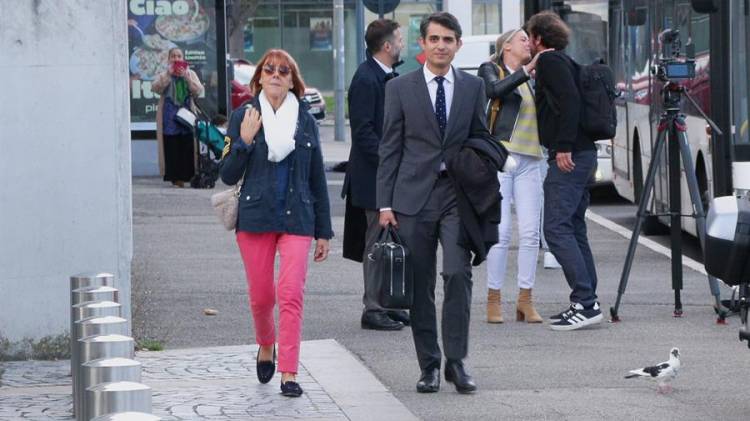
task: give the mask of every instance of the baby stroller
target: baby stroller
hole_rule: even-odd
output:
[[[199,109],[200,113],[200,117],[196,120],[194,132],[197,140],[198,150],[198,156],[196,172],[190,183],[191,187],[196,188],[213,188],[218,178],[219,162],[222,156],[222,152],[224,147],[224,135],[215,123],[221,124],[227,120],[222,116],[217,116],[210,122],[204,112]]]

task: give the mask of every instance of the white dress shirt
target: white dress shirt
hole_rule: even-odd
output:
[[[393,72],[393,68],[385,65],[376,58],[373,55],[372,57],[373,59],[380,67],[386,74],[392,73]]]
[[[454,89],[454,75],[452,66],[448,73],[444,76],[445,78],[443,85],[445,93],[446,109],[446,119],[450,119],[450,113]],[[438,86],[438,82],[433,79],[437,76],[428,69],[427,65],[423,65],[423,71],[428,90],[433,107],[433,113],[435,110],[435,106]]]

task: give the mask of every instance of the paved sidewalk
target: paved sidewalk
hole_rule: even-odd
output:
[[[298,379],[305,392],[300,399],[292,399],[281,396],[279,392],[279,373],[269,384],[260,385],[255,378],[255,358],[257,346],[234,346],[172,350],[161,352],[139,352],[135,358],[143,364],[143,383],[153,388],[153,412],[167,420],[194,420],[198,419],[225,420],[273,419],[278,420],[412,420],[416,419],[354,356],[334,340],[303,341]],[[72,403],[68,361],[51,362],[11,362],[3,365],[5,371],[0,379],[0,420],[70,420]]]

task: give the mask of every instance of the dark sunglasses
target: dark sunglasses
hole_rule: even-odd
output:
[[[279,75],[284,76],[288,76],[291,72],[291,68],[285,65],[275,66],[271,64],[265,64],[263,68],[263,70],[267,75],[271,76],[278,70]]]

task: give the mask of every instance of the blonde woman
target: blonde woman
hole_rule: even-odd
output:
[[[528,35],[521,28],[503,33],[496,42],[496,54],[479,68],[478,75],[484,80],[490,104],[488,108],[488,125],[494,137],[502,142],[517,163],[516,169],[498,174],[503,199],[501,205],[501,222],[499,226],[499,242],[493,246],[488,254],[488,289],[487,322],[492,323],[503,323],[501,290],[506,273],[508,252],[512,231],[511,203],[515,206],[518,223],[519,239],[517,284],[519,288],[516,310],[516,320],[532,323],[541,323],[542,319],[533,306],[532,298],[540,238],[540,229],[543,194],[541,174],[544,163],[542,148],[539,141],[534,93],[530,83],[539,55],[531,59],[531,48]]]

